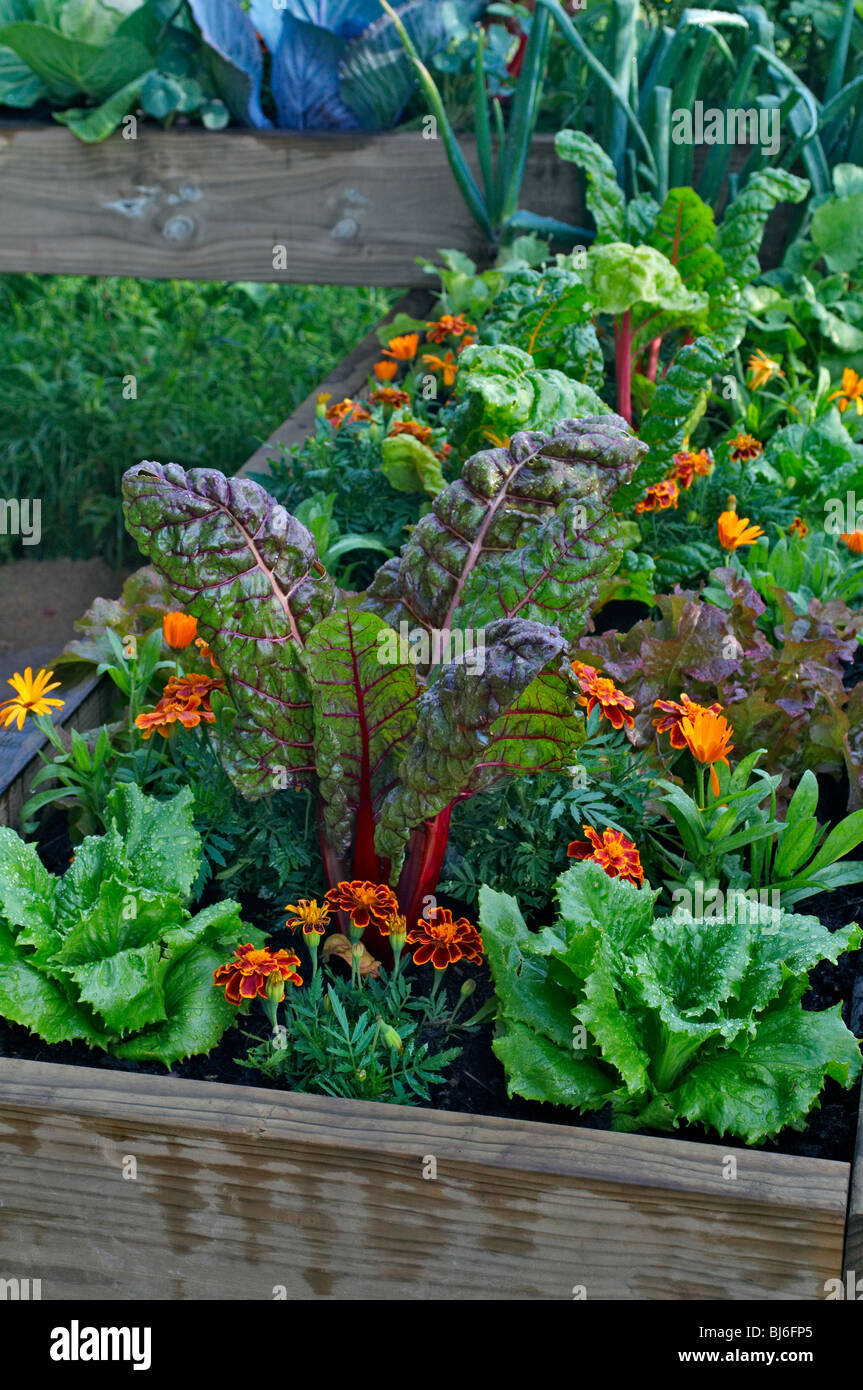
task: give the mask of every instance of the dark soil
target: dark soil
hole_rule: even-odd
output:
[[[610,1128],[609,1109],[581,1116],[566,1108],[507,1097],[504,1070],[491,1051],[492,1027],[490,1023],[465,1036],[463,1052],[451,1068],[448,1082],[436,1089],[433,1106],[437,1109],[598,1129]],[[860,1085],[847,1092],[828,1079],[819,1107],[812,1111],[805,1131],[787,1130],[764,1146],[767,1150],[849,1162],[853,1158]],[[239,1064],[251,1045],[248,1033],[265,1038],[267,1027],[261,1011],[244,1018],[242,1029],[229,1029],[213,1052],[173,1065],[172,1074],[190,1079],[216,1081],[239,1085],[272,1086],[274,1082]],[[26,1029],[0,1019],[0,1056],[165,1075],[161,1064],[131,1063],[93,1050],[82,1043],[46,1044]],[[811,989],[802,1002],[805,1008],[818,1011],[841,1002],[844,1021],[858,1037],[863,1037],[863,975],[860,952],[841,957],[837,966],[824,962],[811,973]],[[808,899],[799,910],[818,915],[831,930],[863,918],[863,885]],[[494,993],[488,969],[462,963],[448,970],[444,984],[453,1007],[464,980],[473,979],[477,988],[463,1010],[463,1018],[476,1011]],[[55,816],[44,832],[39,851],[47,867],[58,873],[68,863],[71,850],[63,818]],[[244,919],[272,930],[273,904],[246,898],[243,903]],[[679,1137],[745,1149],[742,1141],[721,1137],[697,1127],[684,1125],[675,1133]],[[274,942],[305,953],[301,940],[275,935]],[[424,990],[430,986],[433,968],[427,967],[418,973]],[[442,1042],[432,1027],[426,1038],[433,1052]]]

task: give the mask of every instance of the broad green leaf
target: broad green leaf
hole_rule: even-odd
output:
[[[14,831],[6,827],[0,827],[0,919],[4,919],[13,930],[20,928],[54,928],[54,900],[56,880],[43,866],[34,845],[25,843]]]
[[[779,202],[800,202],[809,191],[809,181],[797,177],[780,168],[771,168],[757,171],[749,178],[742,192],[730,202],[718,230],[715,246],[725,263],[729,275],[740,284],[756,277],[760,270],[758,255],[768,215]]]
[[[381,469],[391,486],[399,491],[411,493],[426,492],[435,497],[446,485],[439,460],[433,451],[420,440],[410,434],[399,434],[385,439],[381,445],[382,461]]]
[[[55,113],[55,119],[69,127],[77,137],[88,143],[94,143],[106,139],[120,124],[126,115],[133,112],[139,101],[141,90],[141,79],[135,78],[110,96],[100,105],[94,108],[72,108]]]
[[[614,241],[623,242],[626,234],[626,204],[624,194],[617,180],[614,165],[602,148],[584,132],[566,129],[558,132],[555,138],[555,152],[563,160],[576,164],[585,174],[586,186],[586,204],[594,219],[597,229],[597,244]]]
[[[229,746],[223,750],[227,773],[246,797],[261,797],[288,783],[296,785],[308,779],[314,767],[311,694],[302,659],[302,646],[313,625],[334,609],[335,586],[320,568],[311,534],[256,484],[247,479],[228,479],[213,470],[184,471],[177,466],[144,463],[126,472],[123,485],[128,528],[168,583],[175,600],[198,619],[200,634],[209,642],[220,670],[225,674],[237,713]]]
[[[806,770],[800,780],[788,805],[786,816],[786,820],[789,825],[798,819],[803,820],[814,817],[818,805],[819,793],[817,778],[811,770]]]
[[[725,264],[713,246],[716,230],[712,211],[691,187],[670,189],[663,205],[650,238],[650,243],[663,254],[678,271],[683,282],[689,288],[702,289],[722,278],[725,273]]]
[[[18,947],[7,928],[0,922],[0,1015],[9,1021],[27,1027],[48,1043],[54,1043],[81,1039],[94,1046],[104,1044],[106,1039],[89,1014],[70,1001],[60,983],[31,965],[26,952]]]
[[[144,795],[135,784],[120,784],[108,794],[108,805],[112,819],[124,842],[123,859],[125,876],[128,882],[153,890],[188,898],[198,873],[201,842],[193,823],[194,798],[191,788],[185,787],[172,798],[161,802]]]
[[[106,1030],[114,1034],[122,1035],[166,1019],[165,1002],[162,984],[168,962],[162,955],[159,942],[141,948],[121,951],[109,958],[75,966],[71,971],[71,976],[78,986],[80,1000],[91,1007],[104,1022]]]
[[[307,667],[312,683],[315,714],[315,754],[328,841],[339,853],[346,854],[355,836],[359,808],[376,809],[396,785],[399,758],[417,727],[417,687],[415,670],[400,651],[399,635],[375,614],[346,611],[326,617],[308,636],[306,649]]]
[[[228,899],[210,905],[179,925],[163,930],[161,936],[164,947],[169,953],[172,964],[199,941],[222,947],[230,946],[229,955],[237,943],[249,940],[249,928],[240,918],[240,905],[235,901]],[[262,944],[263,938],[258,939],[257,933],[255,937],[258,944]]]
[[[590,249],[587,257],[586,286],[598,312],[620,315],[639,306],[661,306],[663,312],[694,317],[708,306],[706,296],[687,289],[678,271],[660,251],[649,245],[634,247],[622,242],[613,242]],[[646,311],[642,308],[635,318],[640,318]]]
[[[843,198],[833,199],[816,209],[813,215],[811,229],[811,237],[823,254],[830,270],[848,273],[855,272],[863,261],[863,189]]]
[[[563,1049],[571,1048],[573,1040],[572,1002],[566,992],[547,978],[547,968],[544,962],[531,954],[534,938],[524,923],[515,899],[484,886],[480,890],[479,924],[490,969],[500,1003],[499,1014],[509,1024],[516,1022],[523,1024]]]
[[[619,961],[608,937],[601,941],[595,960],[595,967],[586,978],[584,985],[584,1000],[575,1008],[575,1015],[586,1027],[597,1043],[603,1062],[611,1065],[619,1072],[628,1091],[634,1095],[650,1087],[649,1069],[650,1058],[639,1022],[629,1009],[626,994],[617,984],[616,977]]]
[[[572,927],[579,931],[595,923],[611,934],[618,950],[630,950],[653,928],[654,906],[658,893],[645,886],[640,889],[620,878],[610,878],[598,864],[579,861],[558,877],[555,888],[561,917],[566,927],[569,941]]]
[[[88,73],[93,64],[100,58],[102,50],[95,44],[71,39],[46,25],[27,21],[21,21],[4,25],[0,30],[0,45],[12,50],[45,85],[53,99],[63,101],[88,91]]]
[[[66,927],[61,946],[54,957],[56,965],[73,966],[100,961],[121,952],[145,947],[187,919],[188,915],[179,896],[136,887],[132,889],[116,877],[100,882],[97,901]]]
[[[812,849],[818,832],[818,824],[815,817],[799,818],[792,821],[786,821],[786,828],[780,839],[778,848],[771,870],[771,879],[775,884],[791,876],[802,866]]]
[[[615,1091],[615,1083],[594,1060],[579,1057],[577,1053],[558,1046],[521,1023],[512,1023],[503,1036],[496,1037],[491,1047],[504,1067],[507,1075],[507,1091],[510,1096],[517,1095],[529,1100],[544,1101],[557,1105],[567,1105],[579,1110],[594,1110],[602,1107]]]
[[[170,967],[164,978],[164,992],[167,1021],[121,1043],[113,1044],[110,1050],[118,1057],[136,1061],[157,1060],[169,1068],[173,1063],[195,1054],[208,1053],[219,1041],[226,1028],[236,1020],[237,1009],[226,1002],[224,990],[213,985],[213,972],[225,959],[225,953],[204,942],[199,942]]]

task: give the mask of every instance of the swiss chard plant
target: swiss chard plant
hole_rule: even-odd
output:
[[[88,837],[77,848],[72,863],[59,878],[45,870],[33,845],[23,842],[13,830],[0,827],[0,1015],[33,1031],[50,1044],[78,1039],[129,1060],[171,1063],[214,1048],[236,1013],[212,985],[213,970],[241,943],[263,944],[263,935],[241,922],[238,903],[225,899],[192,914],[188,907],[201,856],[201,841],[192,824],[192,792],[187,788],[168,801],[158,802],[127,783],[108,794],[111,817],[108,834]]]
[[[440,493],[398,556],[384,563],[366,593],[340,593],[317,557],[312,535],[257,484],[212,472],[144,462],[126,473],[124,487],[128,528],[209,643],[236,710],[231,732],[221,748],[223,764],[241,793],[255,799],[282,786],[317,785],[324,864],[329,884],[355,879],[394,884],[407,921],[414,921],[438,881],[453,805],[508,776],[566,767],[584,734],[561,658],[583,629],[599,580],[615,570],[622,544],[609,500],[634,470],[645,450],[618,416],[608,415],[563,421],[552,435],[517,433],[509,446],[479,452],[464,465],[459,479]]]
[[[793,914],[734,896],[719,915],[700,919],[679,906],[671,916],[655,917],[655,892],[609,876],[597,864],[583,863],[572,867],[557,880],[558,921],[538,934],[529,932],[515,899],[484,887],[480,896],[480,925],[498,998],[497,1035],[492,1047],[506,1070],[509,1093],[591,1112],[610,1104],[613,1129],[676,1129],[685,1120],[758,1144],[787,1127],[802,1129],[828,1077],[849,1088],[862,1070],[859,1043],[841,1019],[841,1005],[815,1013],[802,1007],[810,969],[822,960],[836,961],[843,952],[860,948],[861,929],[855,924],[831,933],[815,917]]]

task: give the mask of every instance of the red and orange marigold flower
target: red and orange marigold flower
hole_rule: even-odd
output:
[[[428,342],[442,344],[448,336],[461,338],[468,333],[475,333],[477,325],[467,321],[464,314],[451,315],[445,314],[436,322],[428,322],[426,326],[426,338]]]
[[[394,421],[389,429],[388,437],[393,437],[404,434],[408,434],[416,438],[422,443],[428,445],[433,439],[433,429],[429,426],[425,426],[411,419]]]
[[[807,534],[809,528],[803,519],[799,516],[795,516],[792,522],[788,528],[788,535],[803,539]]]
[[[674,477],[669,477],[647,488],[644,499],[638,502],[635,506],[636,515],[659,510],[666,510],[678,507],[679,493],[678,484]]]
[[[427,917],[418,919],[417,924],[407,935],[407,944],[417,947],[413,955],[414,964],[420,966],[431,962],[435,970],[443,970],[463,959],[476,964],[481,963],[484,947],[477,928],[463,917],[454,921],[450,909],[435,906],[429,909]]]
[[[303,983],[295,968],[300,965],[300,957],[284,949],[273,952],[266,948],[248,943],[237,947],[233,959],[215,970],[213,980],[215,986],[224,987],[226,1000],[238,1006],[245,999],[268,996],[268,983],[273,976],[298,986]],[[282,985],[278,1000],[284,999],[284,985]]]
[[[602,716],[606,718],[615,729],[632,728],[634,724],[632,712],[635,708],[635,701],[617,688],[611,679],[601,677],[596,669],[575,659],[571,664],[582,693],[579,697],[579,703],[586,708],[588,717],[598,705]]]
[[[337,886],[326,893],[325,898],[331,909],[344,912],[349,915],[356,929],[363,930],[372,922],[379,928],[384,927],[391,916],[398,913],[398,903],[394,893],[388,886],[360,880],[340,882]]]
[[[644,872],[636,845],[621,832],[607,827],[601,835],[595,828],[585,824],[582,828],[587,839],[583,841],[572,841],[568,846],[567,857],[597,863],[609,877],[622,879],[640,887],[644,881]]]
[[[717,702],[706,707],[692,701],[686,693],[681,693],[680,702],[656,699],[653,706],[662,712],[659,718],[652,720],[658,734],[669,733],[671,747],[679,751],[688,746],[681,730],[681,722],[687,718],[691,720],[696,713],[706,709],[715,714],[722,713],[723,706]]]
[[[292,915],[286,920],[286,928],[292,931],[302,928],[303,934],[307,936],[320,935],[324,933],[330,921],[330,909],[326,902],[319,904],[316,899],[308,900],[300,898],[297,904],[287,904],[285,910]]]
[[[707,449],[695,452],[686,450],[676,453],[673,457],[673,468],[669,475],[669,479],[673,479],[681,490],[689,490],[696,476],[708,476],[713,469],[713,461]]]
[[[341,401],[326,408],[326,418],[337,429],[347,422],[367,421],[371,419],[371,415],[362,405],[350,398],[345,398]]]
[[[763,444],[749,433],[739,433],[730,445],[729,456],[731,460],[741,462],[750,461],[760,456],[763,452]]]
[[[142,732],[143,739],[147,740],[154,731],[167,738],[173,725],[178,723],[188,729],[196,727],[201,723],[214,723],[216,717],[210,703],[212,692],[225,689],[224,679],[196,673],[171,677],[165,687],[162,697],[152,711],[139,714],[134,723]]]
[[[396,408],[411,405],[411,396],[405,391],[395,387],[381,387],[372,392],[370,399],[373,404],[378,404],[388,408]]]

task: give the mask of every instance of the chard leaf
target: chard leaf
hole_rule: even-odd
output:
[[[93,1045],[103,1045],[106,1040],[89,1013],[70,1002],[61,984],[30,964],[28,954],[17,945],[8,929],[0,922],[0,1017],[24,1026],[36,1033],[46,1042],[53,1043],[82,1039]]]
[[[542,529],[564,501],[573,500],[591,508],[597,535],[614,545],[617,533],[608,504],[609,497],[632,473],[645,450],[621,418],[611,415],[561,421],[550,438],[540,434],[515,434],[510,447],[481,451],[464,464],[460,478],[434,499],[431,513],[421,519],[399,557],[384,565],[360,604],[380,614],[396,629],[401,621],[447,632],[456,622],[471,625],[459,611],[461,603],[482,605],[483,621],[507,615],[507,599],[495,605],[490,596],[502,565],[510,564],[505,574],[510,591],[518,569],[508,554],[538,541]],[[555,584],[563,582],[563,567],[553,549],[554,532],[547,534]],[[551,584],[550,575],[542,575],[543,545],[531,553],[531,569]],[[587,577],[575,540],[572,557],[575,579]],[[585,601],[585,584],[574,584],[572,592],[576,606]],[[569,627],[566,605],[555,605],[555,617]]]
[[[683,282],[688,288],[702,289],[722,279],[726,272],[725,262],[714,248],[716,229],[712,210],[691,187],[670,189],[649,240],[677,269]]]
[[[728,275],[740,285],[760,274],[758,255],[768,216],[779,202],[799,203],[809,191],[809,182],[780,168],[758,170],[748,180],[743,190],[728,206],[717,233],[716,248],[725,263]]]
[[[268,795],[279,784],[301,784],[314,769],[312,698],[301,650],[308,632],[334,608],[334,586],[320,566],[311,533],[254,483],[208,470],[185,472],[176,466],[145,463],[128,471],[124,478],[127,526],[168,583],[175,599],[193,614],[227,680],[237,713],[229,746],[223,749],[228,774],[245,797]]]
[[[612,242],[594,248],[588,253],[585,283],[597,311],[617,316],[633,309],[636,322],[645,316],[649,305],[661,306],[664,312],[693,317],[707,307],[706,296],[687,289],[676,268],[659,250],[649,245],[634,247],[624,242]]]
[[[561,159],[573,163],[585,174],[587,207],[594,219],[597,229],[596,245],[608,242],[624,242],[626,234],[626,200],[617,179],[614,165],[605,152],[593,139],[581,131],[565,129],[555,135],[555,152]]]
[[[6,827],[0,827],[0,919],[4,919],[12,929],[25,928],[52,928],[54,924],[54,900],[56,880],[43,866],[34,845],[26,843],[12,830]]]
[[[827,1076],[849,1088],[861,1071],[860,1045],[841,1020],[841,1004],[825,1011],[811,1012],[802,1010],[798,1001],[808,982],[789,981],[779,998],[761,1018],[755,1037],[710,1057],[700,1058],[671,1099],[677,1111],[690,1121],[704,1123],[722,1134],[730,1132],[740,1135],[750,1144],[759,1143],[788,1126],[802,1128],[806,1116],[816,1103]]]
[[[376,809],[395,784],[398,755],[417,727],[417,689],[414,667],[399,663],[398,635],[374,614],[347,611],[326,617],[309,635],[306,651],[315,707],[315,752],[327,839],[337,852],[345,855],[355,836],[358,808]]]
[[[417,728],[399,770],[399,781],[383,799],[375,841],[378,854],[393,861],[393,879],[401,864],[409,831],[440,812],[469,787],[476,766],[487,758],[496,723],[509,712],[547,664],[559,658],[565,644],[559,633],[540,624],[504,618],[491,625],[485,636],[481,669],[455,661],[436,667],[429,685],[416,702]],[[534,767],[534,749],[508,746],[501,775],[513,768],[513,760],[521,750],[522,766]],[[544,723],[545,712],[540,710],[542,736],[555,745],[555,751],[564,757],[566,730],[561,728],[559,747],[554,728]]]
[[[80,1000],[91,1007],[103,1020],[107,1031],[116,1034],[128,1033],[165,1019],[166,1015],[162,982],[168,962],[164,959],[158,941],[146,946],[118,952],[108,958],[78,965],[71,970],[71,975],[78,986]]]

